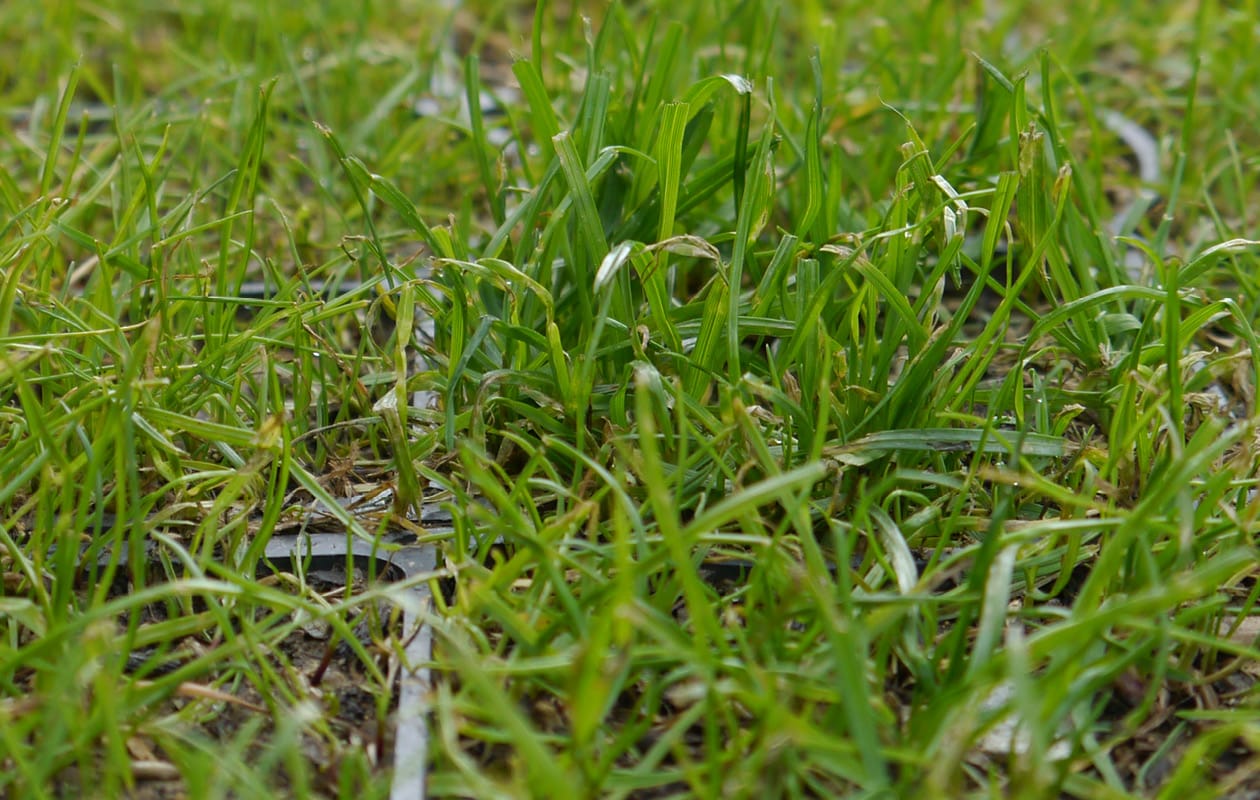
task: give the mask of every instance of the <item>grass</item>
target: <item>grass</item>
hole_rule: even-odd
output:
[[[5,4],[0,19],[0,419],[0,796],[150,796],[174,785],[197,797],[388,796],[391,701],[403,636],[387,609],[408,587],[260,570],[266,539],[306,521],[312,500],[391,490],[392,513],[343,516],[348,536],[374,538],[425,502],[450,511],[450,532],[421,534],[442,547],[433,610],[431,796],[1242,797],[1257,787],[1257,448],[1257,110],[1254,7],[1096,2],[1086,13],[1028,3],[706,3],[441,7],[398,0],[357,7],[210,2],[144,7],[107,3]],[[1117,130],[1117,114],[1155,145],[1153,166]]]

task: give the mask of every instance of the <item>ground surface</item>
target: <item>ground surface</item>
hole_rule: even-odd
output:
[[[782,3],[460,4],[405,1],[308,7],[221,0],[150,6],[108,1],[0,6],[0,796],[388,797],[407,610],[426,615],[434,635],[427,772],[431,797],[1257,797],[1257,369],[1260,83],[1255,9],[1212,3]],[[306,525],[372,541],[397,528],[441,549],[438,570],[399,581],[266,564],[269,537]],[[434,605],[417,609],[411,587],[432,583]]]

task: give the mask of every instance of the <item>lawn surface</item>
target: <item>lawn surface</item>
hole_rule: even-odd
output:
[[[427,792],[433,797],[1260,797],[1257,425],[1260,301],[1260,75],[1255,4],[974,2],[513,4],[138,2],[0,4],[0,675],[0,797],[388,797],[397,684],[409,636],[399,610],[423,615],[434,635]],[[271,536],[319,527],[370,541],[399,528],[438,548],[437,570],[400,582],[266,563]]]

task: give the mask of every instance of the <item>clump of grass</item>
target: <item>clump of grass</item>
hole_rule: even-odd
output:
[[[1256,347],[1250,186],[1249,68],[1204,43],[1238,27],[1235,12],[1205,6],[1192,20],[1107,16],[1087,27],[1015,4],[973,21],[926,3],[839,20],[820,4],[650,9],[614,5],[598,18],[462,9],[435,21],[477,51],[456,58],[445,35],[418,37],[408,8],[287,14],[168,12],[146,29],[180,58],[144,58],[117,34],[78,57],[80,36],[128,28],[131,13],[65,16],[52,34],[22,43],[16,63],[36,66],[6,88],[0,302],[0,634],[0,786],[17,793],[134,788],[140,762],[159,761],[208,794],[384,795],[390,777],[332,694],[311,690],[294,647],[312,616],[330,622],[348,675],[366,687],[377,732],[389,727],[393,631],[374,611],[386,588],[319,596],[305,579],[258,578],[263,543],[311,502],[392,488],[398,516],[425,500],[447,507],[454,523],[439,539],[450,579],[437,594],[429,792],[470,796],[699,795],[1162,796],[1192,790],[1221,797],[1246,780],[1254,756]],[[1106,113],[1118,112],[1156,137],[1162,183],[1142,187]],[[372,537],[396,520],[339,514],[352,535]],[[7,31],[36,25],[33,10],[13,8]],[[436,94],[437,115],[414,113],[422,94]],[[152,549],[167,560],[157,575],[141,566]],[[216,691],[181,701],[191,684]]]

